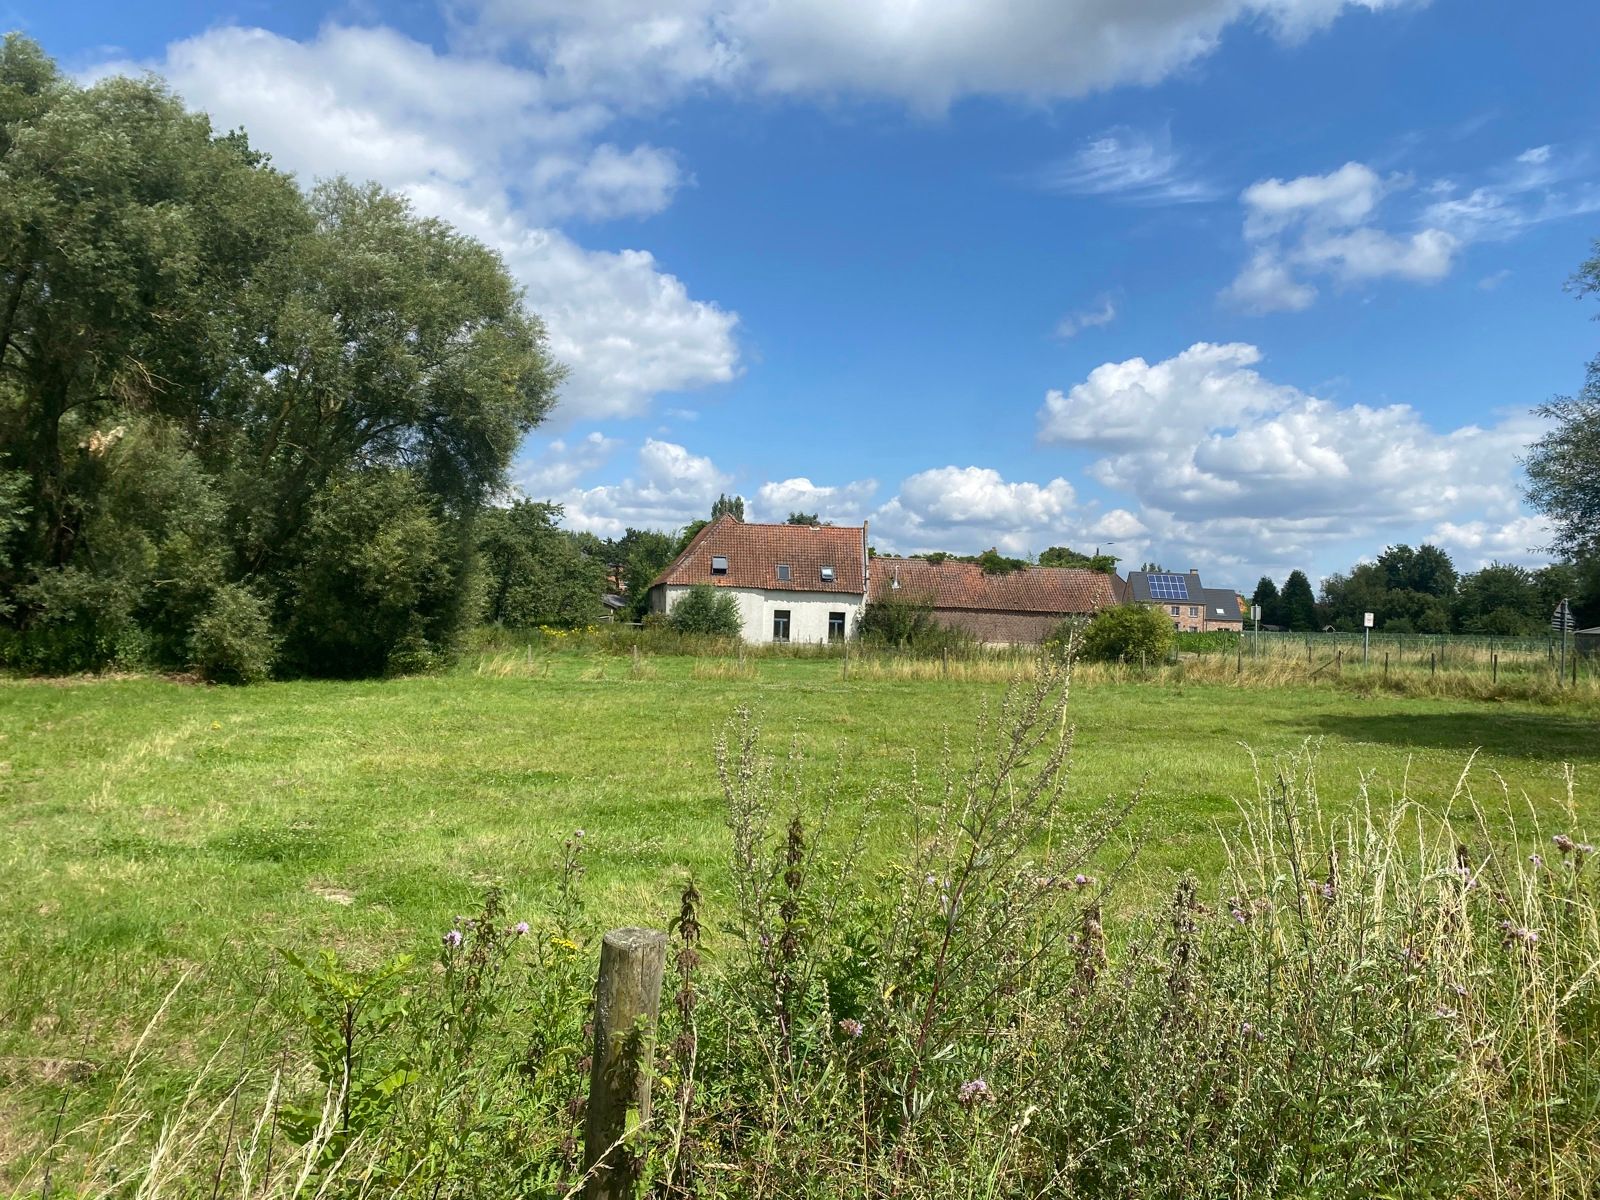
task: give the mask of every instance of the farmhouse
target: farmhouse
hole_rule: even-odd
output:
[[[650,611],[668,614],[693,584],[707,584],[730,591],[737,600],[744,640],[751,642],[819,642],[841,640],[854,634],[865,602],[868,571],[867,527],[744,523],[727,514],[703,527],[680,556],[650,585]]]
[[[1179,630],[1192,632],[1222,630],[1238,632],[1243,630],[1243,618],[1237,593],[1230,589],[1207,588],[1203,586],[1198,572],[1192,569],[1185,574],[1137,571],[1129,571],[1125,581],[1119,581],[1122,601],[1154,606],[1166,612]]]
[[[1116,603],[1112,576],[1082,568],[1029,567],[1002,573],[986,573],[979,564],[948,559],[939,562],[879,556],[873,559],[868,597],[875,600],[898,596],[930,602],[936,621],[966,631],[982,642],[995,644],[1040,643],[1068,615],[1088,615]]]

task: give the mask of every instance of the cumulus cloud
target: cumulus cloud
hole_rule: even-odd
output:
[[[554,417],[555,423],[643,414],[657,394],[730,380],[738,372],[737,315],[691,296],[685,284],[643,250],[589,251],[552,225],[560,220],[648,215],[664,207],[685,179],[673,154],[651,146],[624,148],[597,139],[617,114],[602,102],[565,91],[543,73],[467,48],[444,53],[389,29],[329,25],[304,42],[259,29],[219,27],[169,46],[157,68],[189,102],[208,111],[220,127],[245,126],[256,144],[307,183],[337,173],[375,180],[407,196],[419,212],[446,219],[499,251],[548,328],[553,352],[572,369]],[[132,64],[105,64],[98,73],[138,69]]]
[[[682,445],[648,438],[638,452],[635,470],[620,483],[570,490],[555,497],[565,508],[567,525],[603,536],[619,536],[628,528],[673,529],[707,516],[714,501],[733,482],[707,457],[693,454]]]
[[[1521,509],[1516,457],[1540,431],[1535,417],[1515,413],[1490,424],[1435,430],[1410,405],[1342,405],[1269,380],[1257,370],[1262,354],[1252,345],[1200,343],[1155,364],[1140,358],[1103,364],[1072,389],[1050,391],[1039,414],[1041,441],[1097,453],[1087,472],[1103,486],[1134,499],[1154,542],[1208,562],[1307,563],[1320,551],[1343,542],[1448,528],[1462,546],[1476,522],[1483,539],[1522,537],[1528,517]]]
[[[1468,244],[1507,240],[1537,224],[1600,211],[1600,187],[1587,176],[1588,165],[1581,156],[1560,154],[1552,145],[1531,148],[1488,172],[1488,181],[1465,190],[1457,181],[1439,178],[1413,190],[1407,177],[1382,178],[1368,165],[1352,161],[1327,174],[1258,181],[1242,192],[1244,239],[1251,252],[1246,264],[1222,295],[1225,300],[1252,312],[1297,311],[1310,307],[1319,292],[1312,280],[1320,276],[1345,287],[1388,278],[1427,284],[1445,278]],[[1377,221],[1384,201],[1410,191],[1414,196],[1409,232],[1384,229]],[[1503,278],[1503,272],[1486,278],[1488,288]]]
[[[815,512],[821,520],[837,523],[853,523],[860,520],[878,487],[875,479],[858,480],[839,485],[818,485],[803,476],[764,484],[757,490],[752,508],[752,519],[776,522],[785,520],[790,512]]]
[[[1543,565],[1551,560],[1546,548],[1554,536],[1547,519],[1541,516],[1525,515],[1503,522],[1476,520],[1441,523],[1431,530],[1426,540],[1442,546],[1451,553],[1459,571],[1476,570],[1492,562],[1513,563],[1530,566]]]
[[[1123,84],[1151,84],[1211,53],[1231,25],[1262,20],[1288,40],[1322,29],[1349,8],[1374,10],[1397,6],[1409,0],[1126,0],[1069,4],[1054,0],[1025,0],[1001,6],[985,0],[934,0],[909,6],[898,0],[551,0],[534,5],[515,0],[480,0],[460,36],[490,45],[516,40],[549,64],[552,79],[572,94],[605,95],[620,103],[650,105],[697,88],[732,87],[802,95],[854,93],[889,96],[924,111],[937,111],[964,96],[1070,97]]]
[[[1250,258],[1222,297],[1253,312],[1296,311],[1310,307],[1318,291],[1304,276],[1321,274],[1344,286],[1392,277],[1422,283],[1436,282],[1447,274],[1462,243],[1456,235],[1432,225],[1408,235],[1388,232],[1371,223],[1385,193],[1401,185],[1401,181],[1382,179],[1366,164],[1350,162],[1330,173],[1283,180],[1275,178],[1255,182],[1240,195],[1245,210],[1244,237],[1252,249]]]

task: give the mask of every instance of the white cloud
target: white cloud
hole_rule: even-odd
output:
[[[1110,296],[1103,296],[1098,299],[1093,307],[1068,314],[1059,321],[1054,334],[1059,338],[1068,339],[1089,328],[1102,327],[1111,323],[1117,315],[1116,308]]]
[[[1219,193],[1214,186],[1191,174],[1170,143],[1170,137],[1165,131],[1156,136],[1129,129],[1116,129],[1105,133],[1084,145],[1073,156],[1038,171],[1033,179],[1041,188],[1070,195],[1109,196],[1133,203],[1150,204],[1173,204],[1199,202],[1215,199]]]
[[[1122,84],[1151,84],[1211,53],[1230,25],[1262,18],[1289,40],[1325,27],[1348,8],[1382,9],[1406,0],[1088,0],[1023,0],[1003,5],[984,0],[786,0],[547,0],[478,0],[475,19],[460,30],[461,37],[490,46],[516,39],[547,64],[552,80],[571,94],[607,96],[618,103],[648,106],[696,88],[732,86],[803,95],[854,93],[890,96],[923,111],[937,111],[964,96],[1070,97]]]
[[[1242,193],[1245,241],[1252,247],[1249,260],[1222,295],[1227,301],[1253,312],[1298,311],[1310,306],[1318,292],[1306,275],[1324,275],[1341,285],[1354,285],[1390,277],[1423,283],[1434,283],[1449,273],[1462,239],[1444,229],[1431,226],[1406,236],[1387,232],[1370,223],[1386,193],[1405,185],[1405,180],[1383,180],[1366,164],[1350,162],[1327,174],[1257,181]]]
[[[1538,146],[1491,171],[1487,182],[1464,191],[1454,179],[1436,179],[1415,190],[1426,201],[1413,207],[1411,232],[1392,232],[1377,225],[1378,211],[1386,199],[1409,190],[1411,181],[1403,177],[1382,178],[1367,165],[1352,161],[1327,174],[1258,181],[1242,193],[1244,237],[1251,256],[1221,297],[1242,308],[1254,312],[1297,311],[1309,307],[1318,293],[1309,277],[1323,276],[1344,287],[1389,278],[1429,284],[1447,276],[1464,248],[1472,243],[1509,239],[1536,224],[1600,211],[1600,185],[1583,176],[1588,166],[1579,156],[1560,156],[1552,146]]]
[[[635,472],[620,483],[568,491],[555,498],[564,505],[567,526],[606,536],[619,536],[628,528],[674,529],[709,515],[711,504],[731,485],[731,478],[718,469],[709,457],[695,455],[679,444],[648,438],[638,453]]]
[[[803,476],[765,484],[757,490],[750,519],[776,522],[784,520],[793,511],[814,512],[823,520],[841,524],[858,522],[879,485],[875,479],[853,481],[840,485],[818,485]]]
[[[1515,458],[1539,432],[1536,419],[1518,413],[1493,423],[1436,431],[1409,405],[1339,405],[1267,379],[1257,371],[1261,352],[1250,344],[1199,344],[1156,364],[1139,358],[1101,365],[1076,387],[1049,392],[1040,413],[1040,440],[1099,452],[1088,473],[1103,486],[1136,499],[1138,514],[1163,554],[1181,553],[1202,562],[1309,565],[1318,553],[1345,542],[1414,538],[1427,528],[1515,529],[1528,519],[1521,508]]]
[[[1550,561],[1551,555],[1543,549],[1553,540],[1553,533],[1545,517],[1522,515],[1503,521],[1472,520],[1460,522],[1443,522],[1430,531],[1426,540],[1450,551],[1459,571],[1477,570],[1491,562],[1514,563],[1529,566],[1543,565]]]
[[[551,441],[536,456],[522,458],[513,469],[513,482],[525,495],[535,499],[545,498],[571,487],[579,479],[604,465],[621,444],[620,440],[606,437],[597,430],[574,442],[558,439]]]
[[[246,126],[255,144],[306,182],[337,173],[375,180],[406,195],[420,212],[443,218],[498,250],[526,291],[529,306],[545,320],[555,356],[572,368],[553,422],[640,415],[658,393],[728,381],[738,372],[737,315],[690,295],[686,286],[644,250],[590,251],[549,224],[570,217],[605,218],[658,212],[684,180],[674,156],[653,146],[622,148],[595,139],[616,115],[605,103],[565,92],[546,75],[469,49],[444,54],[389,29],[327,26],[303,43],[260,29],[221,27],[169,46],[164,62],[154,64],[191,103],[210,112],[219,127]],[[99,73],[130,69],[129,64],[107,64]]]

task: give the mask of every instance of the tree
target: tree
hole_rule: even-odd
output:
[[[619,541],[618,548],[623,566],[624,593],[627,601],[630,618],[635,621],[642,620],[649,608],[649,590],[653,582],[673,560],[678,552],[676,539],[670,534],[652,530],[637,530],[630,527]]]
[[[1070,567],[1088,569],[1107,574],[1114,574],[1117,560],[1114,556],[1103,554],[1090,555],[1076,551],[1069,547],[1052,546],[1041,552],[1038,558],[1038,565],[1044,567]]]
[[[1591,562],[1600,558],[1600,356],[1588,363],[1584,387],[1577,397],[1559,397],[1535,409],[1536,413],[1552,423],[1552,428],[1531,446],[1524,464],[1528,479],[1525,493],[1530,504],[1551,519],[1554,537],[1552,548],[1574,562]],[[1600,241],[1595,242],[1593,256],[1581,265],[1567,286],[1581,297],[1600,292]]]
[[[1516,635],[1535,634],[1546,628],[1550,613],[1542,609],[1533,573],[1519,566],[1495,562],[1462,578],[1456,599],[1454,616],[1456,629],[1464,633]]]
[[[1436,546],[1425,544],[1415,550],[1404,544],[1388,546],[1378,557],[1377,564],[1383,571],[1391,590],[1415,592],[1444,599],[1450,598],[1454,593],[1457,577],[1453,563],[1448,553]]]
[[[1141,566],[1140,571],[1147,573],[1156,573],[1158,574],[1167,573],[1166,568],[1161,564],[1154,562],[1146,561]]]
[[[911,647],[932,637],[938,628],[933,616],[933,602],[930,596],[901,591],[889,593],[866,604],[857,627],[858,634],[863,641],[899,648]]]
[[[367,622],[362,601],[322,584],[354,569],[315,537],[386,536],[391,526],[429,531],[415,552],[433,561],[446,592],[414,587],[401,634],[424,655],[447,646],[474,612],[474,521],[503,484],[512,453],[552,405],[562,370],[548,357],[544,331],[496,254],[377,187],[333,179],[305,195],[239,132],[218,135],[157,81],[110,78],[85,88],[63,78],[33,44],[13,36],[0,47],[0,487],[10,520],[0,521],[0,655],[36,670],[92,668],[131,654],[161,665],[185,664],[200,613],[215,645],[227,613],[254,624],[259,599],[290,664],[306,670],[388,669],[390,621]],[[354,639],[347,655],[295,615],[311,609]],[[348,539],[338,544],[359,557],[375,549]]]
[[[1029,564],[1022,559],[1000,555],[996,548],[990,548],[973,559],[985,574],[1006,574],[1025,569]]]
[[[1288,576],[1280,598],[1281,623],[1289,630],[1299,632],[1318,629],[1314,596],[1308,579],[1304,572],[1296,569]]]
[[[1262,576],[1259,580],[1251,599],[1252,610],[1259,613],[1261,624],[1281,625],[1280,601],[1278,590],[1273,580],[1268,576]]]
[[[819,526],[821,522],[818,513],[806,513],[802,511],[792,511],[787,517],[787,524],[794,525]]]
[[[683,634],[711,636],[737,636],[742,632],[737,602],[731,593],[708,584],[694,584],[674,606],[669,617],[669,625],[676,631]]]
[[[606,584],[605,562],[585,551],[581,539],[557,526],[563,512],[561,505],[520,501],[508,508],[491,510],[478,519],[477,534],[486,592],[482,619],[515,627],[528,628],[546,624],[567,627],[588,624],[600,615],[599,598]]]
[[[1090,621],[1083,634],[1082,653],[1085,658],[1096,661],[1119,662],[1139,662],[1152,665],[1165,661],[1171,651],[1176,635],[1173,621],[1161,609],[1141,604],[1125,604],[1100,610]]]
[[[1376,622],[1385,620],[1392,614],[1391,594],[1386,573],[1375,563],[1357,564],[1349,573],[1333,573],[1323,580],[1318,608],[1318,622],[1346,632],[1362,629],[1365,612],[1372,612]]]
[[[744,500],[741,496],[735,495],[731,497],[725,494],[719,494],[718,499],[713,503],[710,520],[714,521],[724,515],[731,515],[736,520],[743,522],[745,518]]]

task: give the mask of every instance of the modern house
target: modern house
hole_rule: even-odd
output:
[[[706,525],[650,587],[650,611],[668,614],[690,587],[701,583],[728,590],[737,600],[744,640],[751,642],[825,642],[852,637],[865,604],[869,566],[866,526],[797,525],[745,523],[727,514]]]
[[[1112,576],[1082,568],[1029,567],[1009,572],[986,573],[979,564],[948,559],[939,562],[879,556],[872,560],[868,596],[875,600],[898,595],[930,602],[937,622],[964,630],[984,644],[1040,643],[1069,615],[1088,615],[1116,603]]]
[[[1197,571],[1193,569],[1184,574],[1159,572],[1129,571],[1126,580],[1121,582],[1120,597],[1124,602],[1144,604],[1159,608],[1169,616],[1180,631],[1194,632],[1220,630],[1239,632],[1243,630],[1243,617],[1238,595],[1234,589],[1205,588]]]

